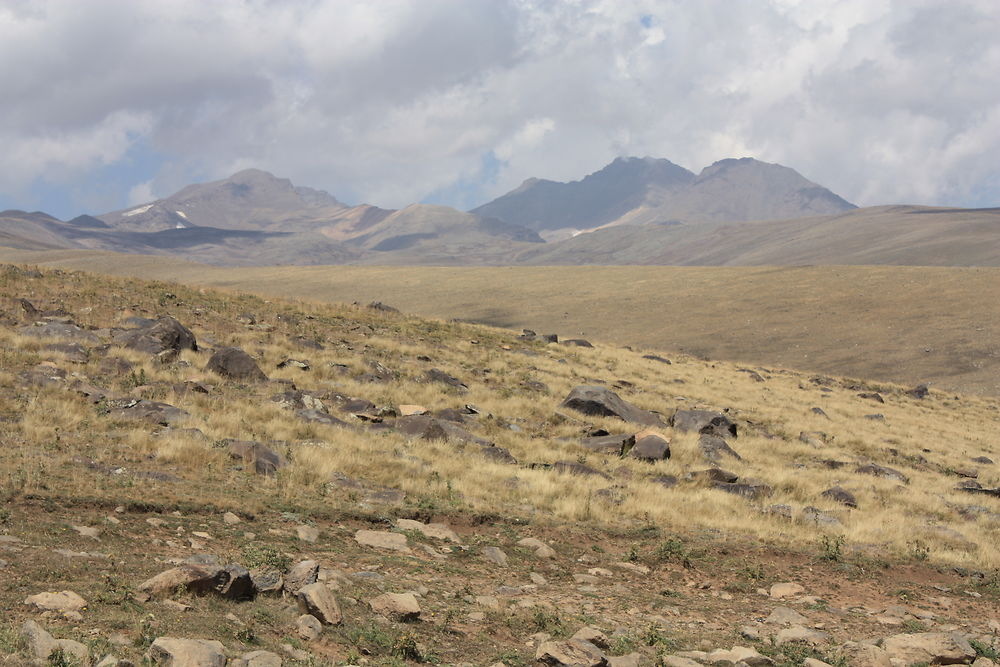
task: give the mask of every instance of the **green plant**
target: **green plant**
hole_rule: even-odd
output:
[[[930,550],[930,546],[918,539],[907,543],[908,553],[909,557],[918,561],[925,561],[929,558]]]
[[[547,632],[555,636],[559,636],[565,633],[566,629],[562,618],[556,613],[539,608],[535,610],[532,619],[536,632]]]
[[[691,568],[695,559],[701,555],[689,549],[681,539],[676,537],[671,537],[660,542],[652,551],[646,559],[652,564],[656,565],[671,561],[678,562],[685,568]]]
[[[822,535],[820,542],[820,559],[835,562],[841,562],[843,559],[843,550],[846,540],[842,535],[837,535],[833,537]]]
[[[662,647],[671,651],[676,646],[676,642],[665,635],[659,625],[655,623],[650,623],[642,632],[640,638],[645,645],[651,647]]]
[[[250,569],[262,567],[272,568],[281,572],[285,572],[291,564],[291,559],[274,547],[268,545],[251,543],[244,546],[242,550],[242,559],[244,566]]]
[[[995,642],[988,645],[981,641],[976,639],[970,639],[969,642],[971,646],[976,653],[978,657],[984,657],[994,661],[1000,660],[1000,649]]]

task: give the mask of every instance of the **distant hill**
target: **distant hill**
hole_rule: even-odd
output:
[[[368,204],[350,206],[324,191],[299,186],[260,170],[244,170],[224,180],[188,186],[168,197],[99,216],[82,215],[65,222],[41,212],[7,211],[0,213],[0,245],[25,250],[86,249],[176,257],[221,266],[366,264],[371,265],[496,266],[501,265],[663,265],[696,266],[839,264],[962,266],[1000,266],[1000,209],[966,209],[901,206],[857,207],[786,167],[747,158],[720,160],[697,175],[665,159],[621,158],[579,181],[568,183],[531,179],[518,189],[468,213],[438,205],[414,204],[395,211]]]
[[[844,265],[1000,266],[1000,209],[955,209],[909,206],[883,206],[856,209],[838,215],[760,222],[622,225],[599,230],[524,252],[517,258],[520,264],[547,265],[573,265],[584,264],[623,265],[644,264],[681,266]]]
[[[543,232],[546,238],[557,239],[576,233],[610,226],[656,222],[731,222],[781,219],[833,214],[855,209],[854,205],[789,168],[748,158],[722,160],[706,168],[697,175],[666,160],[648,158],[621,158],[581,180],[568,183],[530,179],[515,190],[471,211],[522,225]]]

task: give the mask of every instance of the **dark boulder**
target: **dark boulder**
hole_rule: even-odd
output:
[[[904,483],[908,483],[908,477],[901,472],[892,468],[875,464],[863,464],[854,469],[856,473],[872,475],[878,477],[895,480]]]
[[[637,439],[630,452],[630,456],[648,462],[669,459],[671,454],[669,440],[654,434],[649,434]]]
[[[852,508],[857,508],[857,500],[853,494],[839,486],[834,486],[821,493],[821,496]]]
[[[235,380],[251,382],[258,382],[267,381],[267,377],[261,370],[255,361],[245,352],[238,348],[231,347],[221,349],[214,353],[206,366],[206,370],[212,371],[224,377]]]
[[[584,339],[567,339],[562,341],[563,345],[571,346],[575,346],[589,348],[593,348],[593,345],[588,341]]]
[[[713,483],[720,483],[731,484],[735,483],[739,480],[739,476],[735,473],[721,468],[714,467],[703,470],[697,471],[690,473],[691,479],[704,479]]]
[[[925,384],[921,384],[905,392],[909,396],[916,399],[922,399],[926,397],[929,393],[929,387]]]
[[[396,308],[383,303],[378,301],[375,301],[369,304],[368,303],[368,308],[374,310],[382,312],[393,313],[399,313],[400,311]]]
[[[727,416],[718,412],[706,410],[687,410],[679,409],[673,414],[670,425],[677,430],[687,432],[691,431],[713,435],[723,438],[729,437],[737,438],[737,425]]]
[[[147,325],[121,334],[114,340],[122,346],[155,356],[163,360],[172,360],[183,350],[197,351],[198,347],[194,334],[172,317],[164,316]]]
[[[880,394],[876,392],[869,392],[867,393],[859,393],[858,396],[867,399],[872,400],[878,403],[884,404],[885,402],[884,398]]]
[[[642,356],[643,360],[644,359],[655,361],[667,365],[671,365],[672,363],[670,360],[657,355],[649,354]]]
[[[435,368],[433,368],[426,371],[425,376],[428,380],[443,383],[453,387],[464,393],[464,392],[468,390],[468,386],[457,378]]]
[[[483,445],[480,450],[481,454],[490,460],[499,463],[514,465],[518,464],[516,458],[505,448],[499,447],[492,445]]]
[[[644,410],[623,400],[614,392],[604,387],[589,385],[582,385],[574,388],[563,402],[562,407],[570,408],[591,416],[608,416],[617,417],[627,422],[649,425],[663,425],[661,418],[655,413]]]
[[[581,440],[580,444],[585,448],[592,451],[623,456],[634,446],[636,442],[634,434],[612,434],[606,435],[588,437]]]
[[[737,452],[733,450],[723,438],[713,435],[704,432],[699,439],[699,448],[702,454],[707,460],[715,462],[720,460],[725,456],[729,456],[741,461],[743,459]]]
[[[137,419],[165,426],[172,425],[189,416],[186,411],[165,403],[147,400],[127,399],[116,399],[107,401],[107,405],[110,409],[109,416],[114,418]]]

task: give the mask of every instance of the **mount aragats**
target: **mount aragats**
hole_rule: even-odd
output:
[[[580,180],[566,183],[532,178],[513,191],[468,212],[438,205],[414,204],[396,211],[365,204],[350,207],[324,191],[298,186],[261,170],[244,170],[224,180],[188,186],[169,197],[124,210],[61,221],[42,212],[0,211],[0,245],[20,249],[89,249],[179,257],[215,265],[336,264],[410,265],[527,265],[642,264],[712,266],[735,265],[866,264],[962,266],[1000,266],[1000,209],[965,209],[899,205],[859,208],[787,167],[746,158],[721,160],[696,174],[665,159],[621,158]]]

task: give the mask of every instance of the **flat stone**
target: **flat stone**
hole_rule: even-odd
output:
[[[441,523],[433,523],[425,524],[418,521],[406,519],[398,519],[396,525],[399,530],[410,530],[418,532],[426,537],[450,541],[456,543],[460,543],[458,536],[448,525]]]
[[[64,591],[60,592],[45,592],[33,595],[28,597],[24,600],[24,604],[31,605],[40,610],[45,611],[72,612],[78,612],[87,606],[87,601],[73,591]]]
[[[369,601],[369,605],[374,612],[392,620],[404,622],[420,619],[421,610],[418,601],[412,593],[385,593]]]
[[[298,539],[309,543],[315,543],[318,539],[320,534],[319,529],[313,526],[305,525],[301,525],[296,527],[296,532]]]
[[[920,664],[938,665],[959,664],[967,664],[976,658],[976,652],[965,638],[957,633],[934,632],[936,633],[927,633],[901,634],[886,638],[881,644],[890,659],[901,660],[907,665]]]
[[[247,653],[230,663],[230,667],[282,667],[283,663],[281,657],[272,652],[263,650],[259,650]]]
[[[572,639],[565,641],[546,641],[539,645],[535,657],[538,662],[555,667],[561,666],[572,667],[603,667],[607,665],[607,659],[599,648],[590,642]]]
[[[805,588],[798,583],[790,582],[786,582],[782,583],[776,583],[771,586],[769,593],[770,597],[777,599],[792,597],[799,595],[805,592]]]
[[[788,607],[781,606],[774,609],[765,621],[765,623],[776,625],[785,625],[802,624],[808,621],[805,616]]]
[[[148,650],[148,655],[154,664],[161,665],[165,667],[226,667],[227,659],[224,646],[221,642],[212,640],[160,637],[155,640]]]
[[[482,553],[487,560],[501,567],[506,567],[508,558],[505,552],[500,548],[493,546],[488,546],[483,548]]]
[[[408,554],[411,553],[406,536],[402,534],[398,533],[383,531],[360,530],[355,533],[355,539],[360,545],[364,546],[395,551]]]

